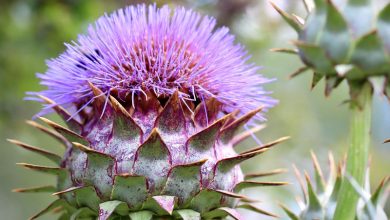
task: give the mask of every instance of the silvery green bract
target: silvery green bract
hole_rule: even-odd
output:
[[[311,7],[311,1],[307,0],[303,0],[307,9],[308,13],[305,19],[299,17],[295,15],[291,15],[283,11],[274,4],[274,8],[278,11],[291,27],[292,27],[298,32],[298,39],[292,43],[297,47],[297,50],[283,49],[274,49],[277,51],[298,54],[305,66],[304,66],[291,75],[295,76],[309,70],[313,71],[314,75],[312,83],[312,88],[324,77],[326,81],[326,87],[325,94],[327,95],[345,79],[350,83],[352,99],[359,93],[360,86],[371,78],[379,76],[386,78],[380,88],[389,98],[390,85],[390,4],[381,9],[379,13],[375,13],[371,0],[348,0],[343,8],[339,8],[330,0],[314,0],[314,7]]]
[[[358,202],[356,220],[384,220],[388,219],[383,208],[388,196],[389,186],[389,178],[384,178],[376,189],[371,193],[369,181],[369,166],[367,169],[366,180],[364,190],[355,182],[353,178],[347,175],[343,175],[345,165],[340,163],[337,167],[331,152],[329,155],[329,168],[327,169],[328,177],[326,180],[323,174],[323,170],[320,166],[316,156],[313,152],[312,154],[312,158],[314,170],[314,179],[311,179],[307,173],[305,173],[306,187],[302,175],[294,165],[294,169],[304,195],[302,199],[298,199],[297,201],[300,208],[300,212],[296,214],[284,205],[281,205],[286,214],[293,220],[310,220],[314,219],[321,220],[332,220],[334,215],[342,179],[343,178],[347,178],[346,180],[351,182],[354,187],[355,191],[359,194],[360,198]]]

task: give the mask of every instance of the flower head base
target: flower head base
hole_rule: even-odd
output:
[[[298,33],[298,40],[293,42],[298,50],[282,49],[274,49],[277,51],[298,54],[305,66],[296,71],[292,76],[298,75],[308,70],[312,70],[314,74],[312,85],[313,88],[322,78],[326,78],[326,87],[325,94],[329,95],[333,89],[337,87],[345,78],[350,85],[351,93],[351,98],[354,99],[359,93],[363,84],[372,78],[380,76],[385,79],[381,88],[382,92],[389,97],[390,87],[390,31],[390,4],[384,7],[378,15],[375,15],[371,1],[349,0],[341,10],[334,5],[331,0],[315,0],[313,9],[307,0],[302,0],[305,4],[308,14],[307,18],[303,19],[295,15],[288,14],[273,4],[275,8],[282,16]]]
[[[271,80],[264,78],[256,72],[260,69],[252,64],[247,64],[248,56],[242,46],[234,44],[234,37],[228,33],[228,28],[223,27],[215,30],[215,20],[192,11],[179,8],[172,11],[166,6],[159,9],[154,5],[148,6],[140,5],[119,10],[112,14],[101,17],[95,24],[90,26],[86,35],[80,35],[77,42],[66,44],[67,50],[57,58],[48,61],[48,71],[44,74],[38,74],[42,84],[49,88],[44,91],[30,94],[48,97],[58,104],[65,106],[76,104],[79,108],[94,99],[90,83],[100,89],[107,97],[111,95],[127,103],[134,102],[134,97],[144,95],[150,90],[158,97],[167,99],[178,89],[179,98],[187,104],[191,102],[196,103],[213,98],[221,103],[224,111],[240,110],[244,113],[263,105],[266,109],[273,106],[277,102],[266,96],[267,92],[260,87]]]

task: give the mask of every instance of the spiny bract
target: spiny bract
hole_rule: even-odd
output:
[[[291,220],[310,220],[314,219],[321,220],[332,220],[337,203],[337,197],[339,194],[342,178],[347,178],[355,188],[360,197],[357,209],[357,213],[356,220],[385,220],[387,219],[384,208],[390,188],[388,187],[389,179],[388,177],[382,180],[382,181],[375,191],[371,194],[369,179],[369,167],[367,168],[365,189],[361,189],[359,185],[349,176],[342,175],[344,165],[340,164],[337,168],[332,154],[329,154],[329,162],[328,179],[325,180],[322,170],[318,162],[316,155],[312,152],[312,158],[315,176],[314,181],[312,181],[306,172],[305,176],[307,187],[304,186],[304,181],[301,174],[294,165],[295,171],[303,192],[304,193],[303,200],[299,199],[298,203],[301,209],[299,214],[295,214],[289,209],[283,205],[281,205],[284,210]]]
[[[15,140],[10,141],[28,150],[41,154],[56,163],[56,168],[22,163],[27,168],[56,175],[58,179],[57,186],[17,189],[18,192],[52,192],[60,197],[33,218],[52,210],[62,211],[62,219],[143,219],[159,218],[166,219],[219,219],[229,215],[236,219],[241,218],[235,208],[243,208],[269,215],[273,215],[250,204],[254,201],[238,193],[246,187],[284,185],[284,182],[259,182],[251,179],[278,173],[272,172],[244,175],[241,170],[240,163],[264,152],[286,138],[262,145],[241,153],[236,153],[233,147],[262,127],[255,127],[237,136],[238,131],[262,109],[254,106],[270,107],[276,102],[266,96],[259,86],[267,81],[256,73],[256,67],[246,64],[245,52],[241,46],[233,45],[233,38],[224,27],[213,32],[214,20],[183,9],[176,9],[172,14],[168,7],[158,9],[154,6],[139,5],[120,10],[111,15],[100,18],[94,27],[90,27],[89,34],[80,36],[79,43],[72,46],[58,58],[49,62],[48,73],[38,75],[49,89],[34,94],[47,103],[46,109],[54,109],[66,122],[68,129],[45,118],[39,118],[56,131],[32,121],[28,123],[60,141],[65,147],[65,153],[63,157]]]
[[[327,95],[345,79],[347,80],[350,85],[352,100],[356,97],[361,89],[361,85],[373,77],[381,76],[385,78],[381,90],[389,97],[390,91],[390,3],[380,11],[377,16],[374,12],[372,0],[348,0],[345,5],[341,10],[334,5],[331,0],[314,0],[314,7],[311,7],[310,0],[303,0],[308,12],[307,18],[303,19],[295,15],[288,14],[273,4],[274,8],[278,11],[287,22],[291,26],[298,32],[298,40],[293,42],[299,50],[281,49],[275,49],[275,51],[291,53],[299,55],[305,66],[296,71],[292,76],[295,76],[311,69],[314,73],[312,84],[313,88],[324,76],[326,80],[326,85],[325,94]]]

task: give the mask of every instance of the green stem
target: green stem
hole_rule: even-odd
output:
[[[370,84],[366,83],[361,89],[356,97],[357,105],[351,105],[351,122],[350,145],[348,150],[348,154],[346,168],[346,172],[348,173],[363,187],[369,151],[370,138],[371,116],[372,88]],[[355,190],[346,178],[344,179],[339,193],[336,210],[334,216],[334,220],[355,220],[357,202],[359,197]]]

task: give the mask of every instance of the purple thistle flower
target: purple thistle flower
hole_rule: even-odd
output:
[[[184,102],[189,101],[201,102],[213,97],[221,103],[224,111],[229,112],[238,109],[244,113],[263,105],[265,109],[275,106],[277,101],[267,96],[268,92],[263,90],[262,85],[271,81],[258,74],[259,67],[248,63],[249,56],[242,46],[234,43],[234,38],[226,27],[215,29],[216,23],[214,19],[183,8],[178,8],[172,11],[167,5],[159,9],[154,5],[148,6],[140,5],[128,7],[102,17],[93,25],[89,26],[87,34],[79,36],[77,42],[66,44],[67,50],[57,58],[47,61],[48,69],[45,74],[37,74],[41,80],[41,84],[49,88],[40,92],[29,92],[30,95],[41,95],[49,98],[59,105],[71,107],[74,103],[80,108],[87,106],[94,98],[89,82],[102,90],[106,95],[110,94],[121,100],[132,100],[136,96],[145,95],[145,91],[153,91],[158,96],[168,97],[178,90],[180,99]]]

